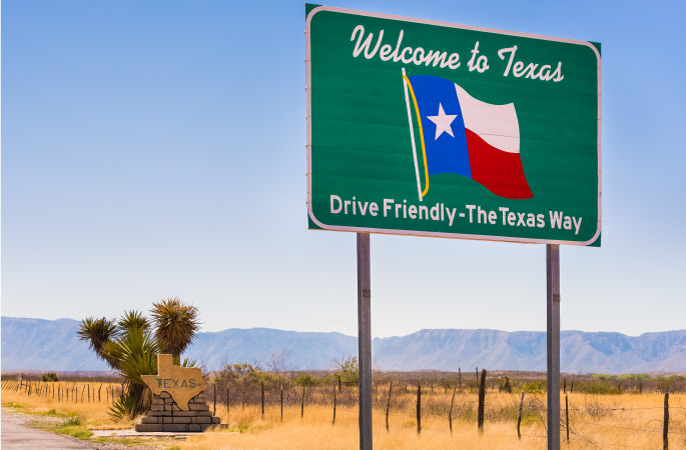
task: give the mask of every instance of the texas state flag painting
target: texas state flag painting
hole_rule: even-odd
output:
[[[454,82],[438,77],[425,75],[403,76],[406,84],[406,99],[408,103],[408,115],[413,108],[418,122],[424,171],[425,186],[419,197],[427,196],[431,174],[454,173],[474,180],[496,195],[510,199],[526,199],[534,197],[525,176],[520,156],[520,145],[519,124],[514,104],[496,105],[483,102],[474,98]]]

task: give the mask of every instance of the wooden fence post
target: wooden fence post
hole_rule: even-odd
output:
[[[517,425],[517,430],[518,438],[521,439],[521,432],[520,430],[523,413],[524,400],[527,393],[523,392],[522,391],[519,407],[519,411]]]
[[[264,381],[261,381],[261,415],[264,420],[265,410],[265,396],[264,385]]]
[[[283,410],[284,400],[283,385],[281,385],[280,388],[280,419],[282,423],[283,421]]]
[[[668,450],[669,445],[668,444],[669,419],[669,393],[666,391],[664,399],[664,410],[663,433],[663,450]]]
[[[416,413],[417,423],[417,433],[420,434],[421,432],[421,386],[422,385],[418,384],[417,397]]]
[[[305,417],[304,416],[304,406],[305,390],[305,386],[304,383],[302,387],[301,406],[301,418]]]
[[[458,367],[458,379],[459,391],[462,392],[462,382],[461,369],[462,368]]]
[[[387,401],[385,417],[386,430],[389,431],[389,418],[390,404],[392,392],[392,380],[389,385],[388,397]]]
[[[478,397],[479,401],[478,408],[478,429],[480,433],[483,433],[484,423],[485,393],[486,383],[486,375],[487,373],[485,369],[482,369],[481,380],[479,387],[479,392]]]
[[[449,414],[448,419],[449,417],[449,428],[452,435],[453,430],[452,423],[452,414],[454,403],[455,397],[457,390],[457,386],[455,386],[452,397],[450,407]]]
[[[229,393],[230,395],[231,391],[229,391],[229,383],[226,383],[226,414],[228,417],[229,413],[229,404],[230,406],[229,398]]]
[[[101,393],[102,383],[99,387],[98,392],[98,403],[102,402],[101,401]]]
[[[333,414],[332,425],[335,425],[336,415],[337,402],[336,391],[336,383],[334,379],[333,384]]]
[[[569,443],[569,414],[568,401],[568,397],[566,393],[565,395],[565,403],[566,423],[566,435],[567,443]]]

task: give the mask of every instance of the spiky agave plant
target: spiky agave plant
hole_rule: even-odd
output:
[[[185,350],[197,333],[200,323],[198,319],[198,311],[196,307],[185,304],[175,296],[174,298],[169,298],[153,304],[151,311],[152,321],[155,327],[155,335],[162,345],[164,352],[174,355],[175,360],[179,360],[181,353]]]

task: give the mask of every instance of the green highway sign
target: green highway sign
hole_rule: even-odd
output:
[[[552,244],[600,245],[601,221],[600,85],[600,44],[319,6],[307,5],[306,33],[307,43],[308,209],[310,228],[315,229]]]

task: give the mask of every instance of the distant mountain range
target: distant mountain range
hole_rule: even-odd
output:
[[[458,367],[470,370],[476,366],[494,370],[523,370],[544,371],[546,364],[546,341],[544,332],[509,332],[483,329],[471,330],[446,329],[442,330],[422,330],[402,337],[374,338],[373,343],[374,369],[403,371],[430,370],[457,371]],[[268,368],[267,362],[273,360],[291,370],[330,369],[333,362],[357,353],[357,337],[334,333],[298,332],[263,328],[243,329],[232,328],[219,332],[201,332],[184,355],[201,363],[209,370],[219,369],[226,363],[244,362],[259,363]],[[561,331],[561,371],[569,373],[630,373],[686,371],[686,330],[644,333],[636,337],[608,332]],[[47,320],[23,318],[1,317],[1,367],[3,371],[16,370],[91,371],[108,369],[76,334],[80,322],[72,319]]]

